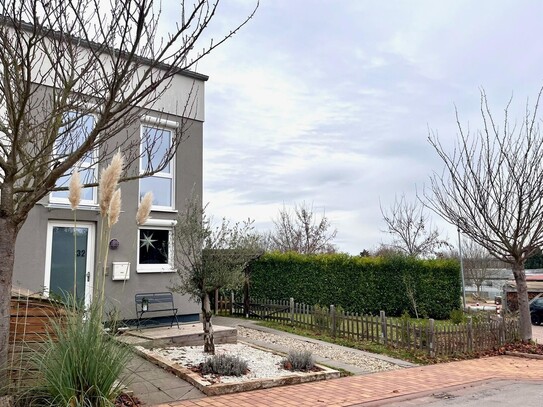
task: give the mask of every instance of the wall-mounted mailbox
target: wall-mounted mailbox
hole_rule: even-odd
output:
[[[112,265],[112,280],[115,281],[121,281],[128,280],[130,277],[130,263],[128,262],[113,262]]]

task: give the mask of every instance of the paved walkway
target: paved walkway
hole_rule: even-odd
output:
[[[325,406],[330,407],[376,405],[382,405],[405,398],[418,397],[425,394],[469,385],[478,382],[487,382],[493,380],[536,380],[543,381],[543,360],[506,356],[493,357],[391,371],[360,376],[354,376],[338,379],[241,393],[161,404],[160,407],[182,406],[189,407],[220,407],[291,406],[304,407]]]
[[[349,369],[359,375],[344,378],[214,397],[207,397],[197,389],[170,373],[135,355],[127,368],[130,389],[148,406],[226,407],[231,406],[242,407],[273,406],[318,406],[337,407],[341,406],[382,405],[466,386],[497,380],[532,380],[543,381],[543,360],[529,359],[508,356],[494,357],[421,367],[417,366],[399,370],[370,374]],[[215,323],[219,325],[240,325],[260,329],[247,320],[227,318],[216,318]],[[270,330],[276,334],[291,335],[280,331]],[[535,327],[534,331],[540,330],[543,334],[543,327]]]
[[[173,402],[190,399],[205,398],[205,394],[185,381],[177,377],[171,373],[134,354],[131,361],[126,367],[124,381],[132,392],[148,406],[157,405],[166,405]],[[296,335],[256,325],[255,321],[238,318],[222,317],[214,317],[213,321],[216,326],[242,326],[274,333],[283,336],[288,336],[310,342],[322,342],[317,340]],[[363,374],[368,374],[368,371],[355,366],[321,357],[315,357],[316,362],[338,369],[344,369],[356,375]],[[380,359],[406,367],[414,366],[411,363],[389,357],[326,343],[326,345],[335,347],[339,350],[347,350]],[[287,354],[288,349],[278,345],[241,338],[245,341]],[[132,342],[134,338],[129,337],[126,341]]]

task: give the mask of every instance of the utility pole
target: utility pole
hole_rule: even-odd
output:
[[[462,250],[461,237],[460,228],[457,228],[458,235],[459,251],[460,262],[461,272],[462,289],[463,307],[464,311],[466,308],[466,302],[465,285],[464,272],[463,261]]]

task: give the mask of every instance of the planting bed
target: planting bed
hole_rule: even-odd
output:
[[[136,351],[145,358],[169,370],[173,373],[192,384],[207,395],[217,395],[280,386],[341,377],[339,372],[324,366],[316,365],[316,370],[305,372],[294,372],[282,368],[281,362],[285,356],[270,351],[266,349],[253,346],[242,342],[235,344],[216,345],[216,354],[225,354],[242,358],[248,362],[248,373],[238,377],[232,376],[200,375],[199,370],[200,364],[204,362],[209,355],[203,353],[203,346],[192,346],[180,347],[170,346],[148,349],[136,345]]]

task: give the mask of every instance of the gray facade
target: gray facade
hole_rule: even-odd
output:
[[[140,188],[140,179],[119,184],[122,194],[122,210],[118,223],[112,227],[110,238],[118,241],[118,247],[109,250],[105,289],[108,305],[118,310],[122,319],[132,319],[136,317],[134,299],[135,293],[168,291],[177,276],[172,267],[162,267],[168,270],[148,270],[138,260],[142,252],[142,229],[151,237],[156,229],[155,237],[149,241],[156,242],[158,236],[167,232],[172,240],[173,222],[177,217],[177,212],[183,207],[193,191],[202,197],[203,142],[203,112],[189,120],[184,118],[183,141],[178,150],[172,168],[171,182],[173,195],[171,208],[152,209],[149,223],[139,227],[136,222],[136,214],[140,198],[146,191]],[[64,260],[62,242],[70,243],[67,239],[63,240],[58,237],[64,228],[74,228],[74,213],[67,203],[60,202],[48,195],[31,211],[18,236],[15,248],[15,263],[13,284],[36,292],[52,290],[53,278],[57,278],[59,272],[54,264]],[[93,284],[99,281],[96,274],[102,272],[99,263],[99,235],[102,226],[99,207],[96,203],[81,205],[76,212],[78,230],[84,230],[88,251],[77,243],[77,255],[85,272],[89,274],[85,283],[87,297],[92,296]],[[142,126],[168,127],[177,122],[181,124],[181,118],[174,115],[165,115],[164,108],[160,107],[162,111],[147,111],[140,123],[134,123],[121,137],[140,137]],[[174,293],[174,301],[179,310],[180,320],[197,320],[200,309],[198,304],[185,295]],[[124,279],[113,273],[113,264],[120,269],[129,262],[129,276]],[[140,161],[135,159],[127,173],[138,173]],[[191,82],[196,81],[203,88],[203,79],[188,78]],[[176,94],[182,99],[182,94],[173,89],[169,96]],[[96,168],[96,175],[103,168]],[[154,122],[148,118],[160,119]],[[73,247],[66,252],[73,252]]]

